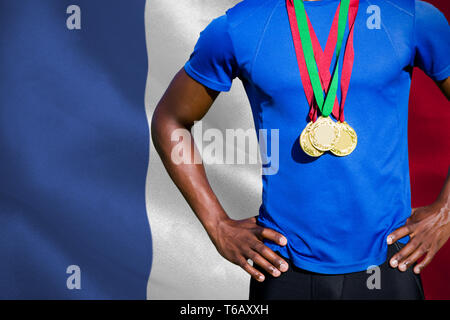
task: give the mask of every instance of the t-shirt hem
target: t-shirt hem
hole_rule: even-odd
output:
[[[344,274],[356,272],[366,271],[370,267],[375,265],[378,266],[382,264],[386,261],[387,255],[385,252],[375,257],[371,257],[367,259],[355,263],[347,264],[340,264],[317,262],[317,263],[309,261],[297,256],[288,253],[288,248],[277,245],[276,244],[266,243],[266,245],[275,251],[278,251],[284,258],[288,259],[297,267],[311,272],[325,274]]]
[[[436,81],[439,81],[447,79],[450,75],[450,65],[449,65],[441,71],[428,75],[431,76],[429,77]]]
[[[184,65],[184,69],[189,76],[200,83],[213,90],[218,91],[229,91],[231,87],[230,85],[221,84],[206,77],[195,70],[192,67],[189,61]]]

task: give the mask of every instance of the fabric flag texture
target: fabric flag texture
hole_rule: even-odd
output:
[[[145,204],[145,187],[148,162],[148,147],[149,135],[144,100],[147,71],[147,61],[144,22],[145,0],[122,1],[90,0],[66,1],[0,0],[0,178],[0,299],[145,299],[147,282],[151,263],[151,239]],[[72,5],[79,6],[80,29],[70,27],[76,22]]]

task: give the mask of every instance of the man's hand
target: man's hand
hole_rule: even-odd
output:
[[[450,209],[446,201],[437,201],[431,205],[413,209],[411,217],[407,221],[405,225],[396,230],[388,236],[387,241],[389,245],[400,239],[408,235],[411,239],[406,246],[391,258],[390,263],[392,267],[397,268],[401,271],[405,271],[420,258],[425,255],[424,259],[414,267],[414,273],[419,274],[425,266],[429,264],[439,249],[443,246],[450,236]]]
[[[248,259],[259,265],[270,274],[277,278],[283,272],[287,271],[289,266],[287,262],[281,258],[273,251],[262,243],[262,239],[268,239],[282,246],[287,245],[287,239],[279,233],[271,229],[260,227],[256,222],[256,218],[252,217],[244,220],[237,220],[227,219],[220,222],[210,236],[219,253],[225,258],[231,262],[240,266],[254,278],[260,282],[264,281],[264,275],[249,264]]]

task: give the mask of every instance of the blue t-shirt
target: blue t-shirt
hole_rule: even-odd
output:
[[[228,10],[226,14],[212,21],[201,34],[193,53],[185,66],[185,71],[194,79],[213,90],[228,91],[234,78],[238,77],[243,83],[251,105],[256,129],[279,129],[279,168],[276,174],[263,176],[263,195],[258,220],[261,225],[275,230],[286,236],[288,243],[284,248],[266,240],[267,245],[289,259],[298,267],[318,273],[337,274],[366,270],[369,266],[384,263],[387,255],[386,235],[405,223],[411,212],[407,129],[408,105],[412,67],[419,67],[434,80],[445,80],[450,74],[450,29],[446,19],[433,5],[417,0],[361,0],[356,20],[354,37],[355,59],[345,110],[345,119],[358,133],[358,144],[353,153],[345,157],[337,157],[327,153],[318,158],[310,158],[300,149],[298,138],[307,123],[308,106],[303,89],[295,53],[285,0],[245,0]],[[322,0],[304,3],[321,45],[324,49],[339,0]]]

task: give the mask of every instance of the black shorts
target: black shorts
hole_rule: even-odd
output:
[[[415,274],[412,265],[405,273],[389,266],[389,259],[405,245],[398,243],[388,246],[388,259],[376,270],[363,271],[345,274],[331,275],[314,273],[296,267],[288,260],[289,270],[277,278],[272,276],[256,265],[254,266],[265,275],[265,281],[261,283],[252,278],[250,284],[250,292],[249,299],[253,301],[258,300],[341,300],[370,300],[374,299],[393,300],[424,300],[424,295],[420,276]]]

